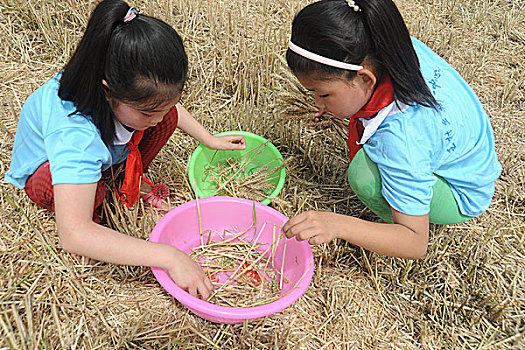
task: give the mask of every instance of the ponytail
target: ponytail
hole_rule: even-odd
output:
[[[155,107],[176,97],[182,90],[187,74],[188,62],[181,38],[175,30],[163,21],[144,15],[137,15],[135,19],[123,21],[131,6],[120,0],[103,0],[96,7],[90,18],[85,32],[76,50],[64,68],[62,73],[58,95],[61,99],[74,102],[76,107],[75,113],[90,115],[99,130],[104,143],[110,146],[115,137],[113,114],[106,97],[138,105],[148,104],[149,107]],[[109,89],[102,84],[103,79],[108,83]]]
[[[97,128],[100,130],[102,139],[107,146],[114,139],[115,129],[110,106],[106,99],[106,94],[103,88],[102,81],[104,77],[104,69],[107,50],[113,30],[118,24],[123,23],[123,19],[127,12],[129,7],[125,2],[118,0],[107,0],[101,2],[95,9],[91,16],[84,34],[75,52],[64,68],[60,81],[59,97],[64,100],[73,101],[76,105],[76,113],[91,115]]]
[[[353,6],[349,6],[346,0],[324,0],[309,5],[302,9],[295,17],[292,24],[292,35],[291,40],[294,44],[319,55],[343,62],[358,65],[364,62],[371,63],[380,82],[385,73],[390,75],[394,88],[394,98],[408,105],[418,104],[436,109],[438,105],[422,76],[418,58],[412,44],[408,30],[397,8],[391,0],[355,0]],[[286,56],[288,64],[295,74],[307,74],[316,79],[330,79],[334,77],[343,77],[350,80],[356,76],[356,72],[327,66],[308,59],[288,50]]]
[[[393,84],[395,99],[407,104],[417,103],[424,106],[437,109],[438,104],[428,87],[420,71],[420,64],[405,23],[398,9],[391,0],[363,0],[358,2],[365,18],[366,24],[375,47],[378,62],[390,76]]]

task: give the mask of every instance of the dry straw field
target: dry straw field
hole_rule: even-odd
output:
[[[482,216],[462,225],[431,226],[431,241],[427,256],[417,261],[387,258],[338,242],[313,248],[316,264],[313,281],[304,296],[288,309],[269,317],[237,325],[219,325],[208,322],[190,313],[158,284],[149,268],[80,263],[60,249],[53,215],[30,202],[24,193],[3,182],[0,186],[0,349],[9,349],[471,349],[525,349],[525,121],[525,2],[521,0],[396,0],[411,32],[455,66],[479,95],[494,124],[498,156],[504,168],[491,208]],[[144,13],[160,17],[178,29],[184,39],[190,60],[190,77],[183,96],[183,104],[213,132],[236,129],[255,132],[270,139],[286,157],[288,176],[278,209],[289,215],[314,208],[374,219],[373,215],[356,199],[346,182],[347,161],[343,126],[329,122],[327,132],[314,131],[305,119],[314,109],[313,102],[287,70],[283,58],[293,15],[309,1],[295,0],[152,0],[134,2]],[[2,179],[8,168],[18,116],[26,96],[60,69],[74,50],[96,0],[0,0],[0,162]],[[150,178],[168,183],[178,204],[192,199],[184,168],[196,142],[178,130],[152,166]],[[142,205],[129,210],[109,204],[105,206],[110,224],[123,232],[146,239],[158,217]]]

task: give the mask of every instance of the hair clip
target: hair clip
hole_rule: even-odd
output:
[[[129,22],[135,18],[140,12],[140,9],[134,7],[130,7],[123,19],[124,24],[125,23]]]
[[[355,13],[356,12],[361,12],[361,11],[360,7],[356,4],[354,0],[346,0],[347,3],[349,7],[353,9]]]

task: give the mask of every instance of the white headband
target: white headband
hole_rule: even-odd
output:
[[[289,41],[288,45],[289,49],[298,54],[313,61],[337,68],[355,71],[363,70],[363,66],[351,64],[331,59],[314,53],[306,50],[300,47]]]

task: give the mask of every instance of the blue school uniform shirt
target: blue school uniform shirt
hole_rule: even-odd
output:
[[[94,124],[92,118],[78,113],[73,115],[77,107],[70,101],[61,100],[58,94],[59,82],[61,74],[59,73],[32,93],[25,102],[20,115],[14,142],[10,169],[4,179],[19,188],[24,189],[27,180],[36,170],[40,165],[49,160],[52,184],[83,184],[99,182],[103,172],[112,165],[123,161],[126,157],[129,150],[126,145],[107,147],[102,140],[99,131]]]
[[[427,84],[440,106],[439,111],[418,105],[414,106],[402,106],[386,117],[375,132],[363,146],[366,153],[378,166],[381,175],[383,196],[393,208],[405,214],[417,216],[429,213],[432,194],[432,187],[436,181],[435,174],[443,178],[449,183],[462,215],[474,217],[480,215],[489,207],[495,188],[494,183],[501,173],[502,168],[497,158],[494,146],[494,135],[489,119],[476,94],[460,75],[443,59],[417,39],[412,41],[420,62],[422,74]]]

